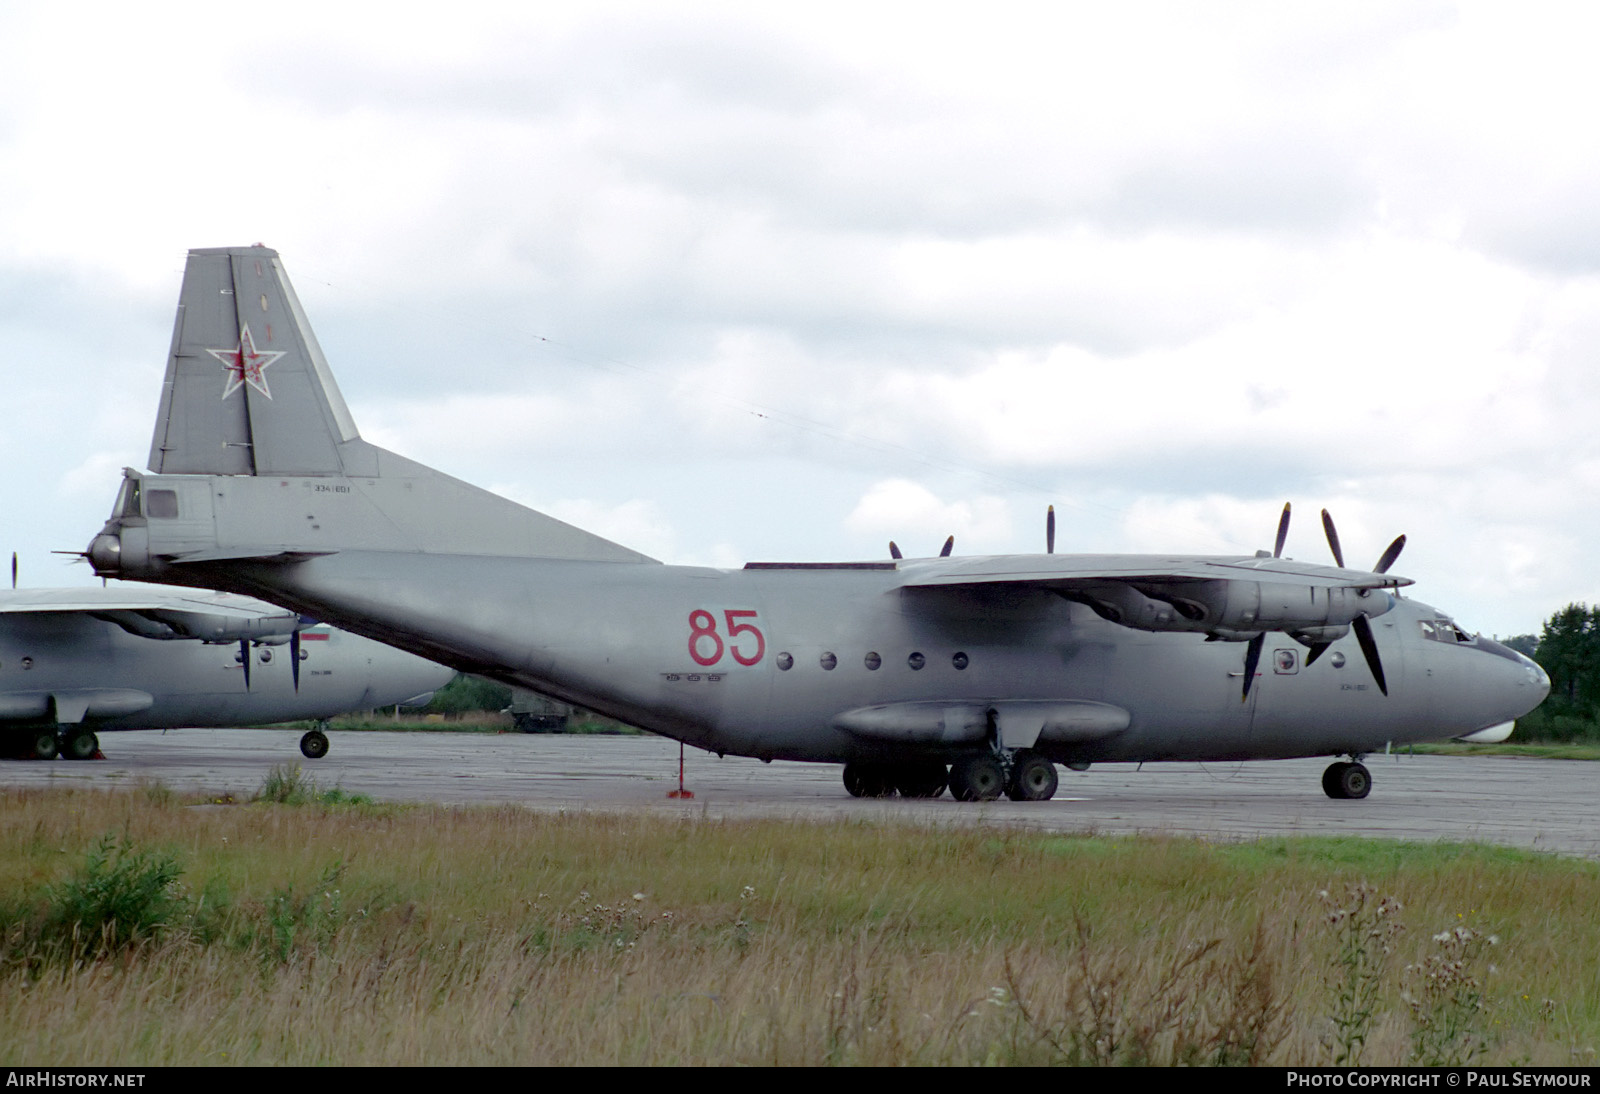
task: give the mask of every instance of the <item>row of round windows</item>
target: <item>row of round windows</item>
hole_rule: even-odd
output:
[[[927,663],[927,659],[923,653],[914,651],[907,656],[907,664],[914,672],[923,669]],[[864,667],[872,672],[877,670],[883,665],[883,658],[876,652],[868,652],[863,659]],[[779,670],[788,671],[793,667],[795,662],[793,656],[788,652],[779,652],[774,659]],[[832,651],[822,653],[819,659],[820,668],[830,671],[838,666],[838,658]],[[965,670],[971,662],[966,653],[957,651],[951,657],[951,664],[957,670]]]

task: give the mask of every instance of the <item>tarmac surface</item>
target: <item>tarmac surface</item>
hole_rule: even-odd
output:
[[[818,820],[884,818],[920,823],[986,823],[1062,832],[1164,833],[1220,839],[1248,839],[1280,835],[1365,836],[1419,841],[1484,842],[1600,859],[1600,764],[1496,757],[1372,756],[1365,760],[1375,779],[1372,795],[1363,801],[1331,801],[1319,789],[1326,760],[1098,765],[1084,774],[1060,768],[1060,789],[1053,801],[1036,803],[851,799],[842,787],[839,766],[749,760],[688,751],[685,779],[694,799],[668,799],[678,780],[678,744],[658,737],[347,731],[330,733],[330,754],[315,762],[300,756],[298,730],[189,729],[102,734],[102,761],[0,761],[0,788],[47,787],[123,788],[158,781],[174,790],[249,798],[275,765],[296,763],[319,784],[383,800],[458,804],[507,803],[543,810],[646,810],[720,817],[780,817]]]

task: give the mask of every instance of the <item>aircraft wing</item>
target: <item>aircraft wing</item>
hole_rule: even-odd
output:
[[[1298,562],[1286,558],[1237,556],[1073,555],[1016,555],[956,557],[901,562],[898,570],[905,575],[904,587],[925,587],[1002,584],[1070,588],[1077,584],[1114,582],[1156,584],[1238,580],[1326,588],[1375,589],[1413,585],[1412,578]]]
[[[1351,625],[1365,629],[1365,619],[1387,612],[1394,602],[1383,590],[1413,584],[1409,579],[1387,574],[1316,565],[1270,556],[1025,555],[934,559],[900,563],[903,589],[947,590],[990,588],[1039,589],[1087,606],[1110,622],[1143,630],[1203,633],[1214,639],[1253,641],[1266,630],[1283,630],[1320,645],[1343,636]]]
[[[245,639],[259,641],[285,640],[302,626],[299,614],[245,597],[230,594],[188,590],[86,588],[21,590],[0,594],[0,614],[82,614],[114,624],[135,635],[159,640],[192,639],[217,643]]]

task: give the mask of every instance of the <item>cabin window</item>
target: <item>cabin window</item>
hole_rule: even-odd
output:
[[[146,515],[151,518],[162,519],[176,519],[179,513],[176,491],[167,489],[152,489],[146,493],[145,500]]]
[[[870,652],[865,655],[864,662],[866,668],[871,671],[875,671],[880,668],[882,661],[880,655],[875,652]]]
[[[970,663],[968,655],[964,652],[955,652],[952,657],[952,665],[957,670],[965,670]]]
[[[791,654],[787,652],[779,652],[775,659],[778,668],[783,671],[787,671],[793,667],[793,658]]]
[[[908,664],[911,669],[915,671],[920,670],[924,667],[926,660],[924,656],[921,652],[912,652],[908,658]]]
[[[837,658],[835,654],[831,652],[824,652],[820,658],[820,665],[825,670],[830,671],[836,668],[837,664]]]

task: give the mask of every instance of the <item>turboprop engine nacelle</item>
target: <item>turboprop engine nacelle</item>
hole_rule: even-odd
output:
[[[1063,596],[1088,604],[1102,617],[1125,626],[1155,632],[1196,632],[1227,639],[1243,638],[1268,630],[1307,635],[1312,642],[1330,641],[1347,633],[1350,623],[1359,616],[1373,617],[1390,611],[1394,603],[1387,594],[1372,589],[1231,580],[1194,582],[1171,586],[1116,584],[1094,585]]]

